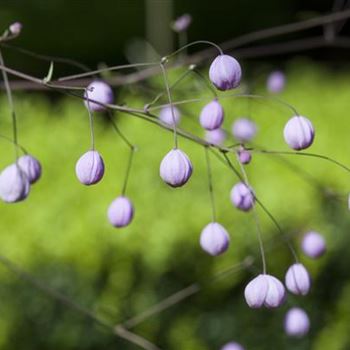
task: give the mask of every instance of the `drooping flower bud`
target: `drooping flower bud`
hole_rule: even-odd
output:
[[[179,33],[180,32],[186,31],[190,25],[192,21],[192,16],[186,13],[177,18],[174,22],[172,26],[172,27],[174,31]]]
[[[200,244],[203,250],[214,257],[223,253],[228,249],[230,241],[229,235],[225,228],[220,224],[216,222],[209,223],[202,231],[200,238]]]
[[[34,184],[37,180],[38,181],[41,176],[42,171],[40,162],[34,157],[30,155],[23,155],[25,156],[21,156],[18,160],[18,164],[21,169],[26,175],[30,183],[30,184]]]
[[[249,282],[245,289],[244,293],[246,301],[249,307],[254,308],[259,308],[263,306],[270,308],[275,308],[280,306],[284,302],[286,293],[283,285],[278,279],[273,276],[265,274],[261,274]]]
[[[267,88],[269,92],[273,93],[277,93],[282,92],[285,86],[285,81],[286,81],[284,73],[283,73],[280,71],[274,71],[276,72],[272,72],[268,77],[267,82]]]
[[[287,313],[285,317],[284,326],[286,334],[292,337],[298,337],[296,338],[302,337],[308,333],[310,327],[310,323],[309,318],[307,314],[304,310],[300,308],[295,307],[290,309]]]
[[[251,157],[251,152],[247,150],[242,147],[237,151],[239,162],[244,165],[245,165],[250,163],[252,156]]]
[[[302,116],[294,116],[287,122],[284,128],[284,137],[285,141],[292,149],[297,150],[301,150],[310,147],[313,142],[315,134],[314,128],[310,120]]]
[[[5,202],[9,203],[13,203],[21,201],[25,199],[29,194],[30,188],[30,184],[28,179],[25,173],[20,168],[17,163],[15,163],[8,166],[1,172],[0,179],[0,198]]]
[[[203,128],[207,130],[212,130],[220,128],[223,122],[224,118],[224,110],[220,103],[215,99],[206,105],[205,105],[200,114],[200,123]]]
[[[23,27],[22,23],[18,22],[16,22],[12,23],[9,27],[9,30],[12,34],[17,35],[19,35],[20,34]]]
[[[254,205],[255,201],[255,197],[253,191],[247,185],[242,182],[240,182],[233,186],[233,187],[230,194],[231,200],[231,201],[235,207],[243,211],[249,211]]]
[[[114,96],[112,88],[105,82],[100,80],[97,80],[90,83],[87,88],[85,92],[84,97],[95,101],[104,104],[112,104],[114,100]],[[90,109],[91,111],[96,112],[103,111],[106,109],[103,105],[85,100],[84,102],[86,107]]]
[[[119,196],[111,203],[108,209],[108,213],[107,213],[109,221],[114,227],[120,228],[129,225],[133,218],[134,214],[134,208],[129,198],[123,196]]]
[[[219,350],[245,350],[243,346],[236,342],[230,342],[226,344]]]
[[[189,179],[192,173],[193,168],[191,162],[186,154],[182,151],[178,149],[173,149],[165,155],[161,162],[160,167],[160,176],[164,182],[173,187],[180,187],[184,185]]]
[[[239,86],[241,79],[242,74],[240,65],[238,61],[231,56],[222,54],[215,58],[210,67],[209,72],[209,78],[216,88],[223,91],[233,89]]]
[[[311,282],[309,274],[305,267],[301,263],[296,263],[291,265],[287,271],[285,278],[285,283],[288,290],[292,293],[298,295],[304,295],[308,294],[311,286]]]
[[[104,174],[104,164],[103,160],[101,156],[98,152],[94,150],[90,150],[82,155],[79,159],[76,164],[76,175],[78,179],[82,184],[87,185],[92,185],[98,183],[102,178]]]
[[[243,142],[247,142],[253,139],[256,134],[257,130],[256,124],[251,120],[247,118],[240,118],[236,119],[232,126],[232,133],[235,138],[239,141]]]
[[[214,145],[218,145],[219,146],[223,144],[226,138],[226,132],[223,130],[219,128],[220,129],[209,130],[211,131],[207,130],[205,133],[205,140],[210,143]]]
[[[325,253],[326,249],[326,244],[324,239],[319,233],[312,231],[305,234],[302,241],[302,249],[305,254],[306,255],[312,258],[317,258],[321,256]]]
[[[181,119],[181,114],[179,110],[176,106],[166,106],[162,108],[159,115],[159,119],[163,122],[169,125],[174,125],[174,119],[175,121],[175,125],[178,125]]]

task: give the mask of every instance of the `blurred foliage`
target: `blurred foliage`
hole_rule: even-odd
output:
[[[240,342],[249,350],[292,349],[303,350],[348,349],[350,342],[348,331],[350,299],[349,215],[345,198],[340,202],[324,195],[313,185],[302,177],[307,172],[326,187],[345,194],[349,187],[349,174],[324,160],[297,156],[281,157],[254,153],[252,162],[247,168],[249,178],[257,194],[277,219],[287,234],[293,235],[298,251],[301,234],[310,229],[322,232],[326,238],[329,249],[326,256],[317,261],[301,258],[311,272],[314,282],[311,294],[302,298],[289,296],[288,303],[279,310],[251,310],[245,304],[243,293],[245,284],[261,270],[254,221],[250,214],[242,213],[233,208],[229,200],[229,190],[238,181],[229,169],[212,157],[213,173],[218,219],[231,233],[231,246],[227,253],[216,258],[206,255],[200,248],[198,242],[201,229],[210,221],[211,215],[203,148],[187,140],[180,139],[180,147],[190,155],[194,165],[194,175],[184,188],[174,190],[163,184],[158,175],[159,161],[174,144],[170,133],[135,117],[117,113],[115,117],[120,128],[138,147],[127,193],[135,204],[136,216],[129,228],[116,230],[107,223],[106,210],[110,202],[120,193],[129,151],[103,115],[95,115],[96,144],[105,159],[106,173],[102,182],[96,186],[84,187],[75,179],[74,166],[79,156],[89,148],[89,125],[87,112],[80,100],[68,98],[53,102],[38,94],[15,94],[20,142],[43,163],[43,177],[33,188],[27,201],[13,205],[0,203],[0,239],[1,253],[51,287],[60,291],[110,323],[119,323],[139,313],[173,293],[196,281],[204,287],[199,293],[140,324],[134,330],[167,350],[189,349],[194,350],[219,349],[222,344],[232,339]],[[87,319],[47,296],[0,266],[0,349],[134,349],[138,348],[116,337]],[[318,133],[311,151],[329,155],[349,165],[348,109],[350,89],[350,72],[339,72],[307,62],[289,63],[287,88],[280,97],[297,107],[298,111],[312,120]],[[287,150],[282,134],[283,126],[291,114],[290,110],[272,100],[250,100],[226,97],[222,100],[226,113],[225,127],[228,131],[235,117],[249,114],[260,125],[256,143],[270,149]],[[267,253],[268,271],[282,279],[292,257],[271,221],[259,210]],[[302,340],[290,340],[283,334],[283,318],[287,308],[293,305],[302,305],[310,315],[312,326],[310,334]],[[117,102],[141,107],[155,95],[161,80],[155,77],[149,84],[121,91]],[[201,85],[190,77],[178,85],[174,93],[176,99],[208,96]],[[183,105],[182,126],[202,136],[196,119],[204,102]],[[212,283],[211,276],[243,260],[248,256],[257,256],[252,269],[229,275]],[[11,124],[6,99],[2,94],[0,101],[0,128],[2,134],[11,135]],[[11,163],[13,155],[11,143],[1,142],[1,168]],[[257,93],[265,93],[263,75],[255,77]],[[171,80],[175,79],[179,71],[169,75]]]

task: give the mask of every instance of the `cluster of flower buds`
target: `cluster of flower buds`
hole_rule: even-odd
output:
[[[31,185],[37,182],[41,176],[41,165],[37,159],[30,155],[24,155],[19,157],[16,162],[8,166],[1,172],[0,177],[0,198],[5,202],[9,203],[13,203],[21,201],[27,198],[29,194]]]

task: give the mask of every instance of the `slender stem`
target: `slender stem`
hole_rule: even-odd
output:
[[[289,240],[289,239],[284,233],[281,227],[278,222],[272,214],[261,201],[256,195],[254,192],[254,196],[255,200],[258,204],[271,220],[274,224],[281,235],[285,241],[288,247],[296,262],[298,262],[298,258],[294,248],[293,247]],[[245,180],[238,171],[232,164],[226,153],[223,153],[225,160],[226,158],[227,165],[236,175],[239,179],[239,180],[244,182]]]
[[[278,231],[279,232],[286,243],[288,247],[296,262],[297,263],[298,263],[298,259],[299,260],[295,250],[290,241],[289,237],[286,235],[285,234],[282,229],[278,222],[272,214],[260,200],[256,197],[255,196],[256,201],[261,208],[272,221],[276,227]]]
[[[187,48],[195,45],[202,44],[210,45],[214,47],[219,51],[220,55],[223,55],[223,52],[221,48],[216,44],[210,41],[203,40],[199,40],[190,43],[183,46],[182,47],[166,56],[165,55],[165,59],[168,59],[174,56],[180,52],[186,50],[187,50]]]
[[[124,69],[137,67],[154,66],[159,64],[158,62],[156,63],[150,62],[152,63],[140,63],[121,65],[109,67],[104,68],[88,72],[79,74],[71,75],[59,78],[58,81],[63,81],[72,80],[80,78],[87,77],[98,74],[103,72],[120,70]]]
[[[169,86],[170,91],[171,90],[177,86],[185,77],[187,77],[192,70],[190,65],[190,67],[181,75],[180,76],[174,83]],[[146,108],[144,109],[148,110],[150,106],[154,105],[160,98],[165,94],[167,93],[163,91],[159,93],[150,103],[146,104]]]
[[[126,192],[128,181],[130,174],[132,163],[135,151],[135,147],[132,147],[130,150],[130,152],[128,160],[126,172],[122,189],[122,196],[124,196]]]
[[[13,99],[10,85],[6,71],[2,70],[2,73],[5,87],[7,95],[10,111],[12,118],[13,138],[15,154],[15,158],[17,161],[18,157],[18,141],[17,126],[17,122],[16,113],[14,107]],[[0,64],[4,66],[4,61],[1,50],[0,51]]]
[[[274,151],[262,149],[258,150],[252,149],[253,152],[257,152],[269,154],[291,155],[296,155],[310,157],[319,158],[330,162],[338,166],[348,172],[350,172],[350,168],[347,166],[341,163],[340,162],[329,157],[328,156],[311,153],[305,152],[295,151],[297,152],[289,151]]]
[[[212,176],[212,172],[209,154],[208,150],[208,146],[206,146],[204,147],[206,160],[208,179],[208,186],[211,204],[212,212],[212,222],[216,222],[216,209],[214,195],[213,185]]]
[[[195,69],[193,69],[193,71],[201,80],[206,88],[213,94],[214,98],[218,98],[217,92],[204,76],[199,70]]]
[[[263,274],[266,274],[267,270],[266,267],[266,259],[263,242],[262,237],[262,232],[259,217],[257,212],[255,206],[253,206],[252,211],[253,211],[253,215],[256,225],[258,242],[262,261],[263,270]],[[243,166],[239,160],[239,157],[237,152],[236,154],[237,160],[245,181],[246,187],[247,185],[250,190],[252,188],[249,182],[247,174]],[[254,196],[255,198],[255,194],[253,194]]]
[[[128,328],[132,328],[138,325],[153,316],[175,305],[193,295],[201,291],[203,287],[208,286],[215,282],[221,278],[234,274],[242,270],[249,268],[253,264],[254,260],[253,258],[248,256],[243,261],[218,272],[207,281],[204,285],[196,282],[174,293],[168,297],[156,304],[152,306],[143,312],[138,315],[131,318],[121,323],[124,327]]]
[[[94,150],[95,148],[95,142],[94,129],[94,125],[93,112],[91,110],[90,105],[88,100],[87,103],[87,107],[89,118],[90,133],[91,143],[91,149]],[[87,89],[86,92],[87,94]]]
[[[60,57],[45,55],[36,53],[30,50],[21,48],[7,43],[3,43],[2,46],[9,49],[16,51],[25,55],[30,56],[36,58],[40,60],[58,62],[56,63],[61,63],[69,65],[74,66],[82,70],[87,72],[90,71],[90,68],[84,64],[72,59],[71,59]]]
[[[19,143],[15,144],[13,140],[13,139],[10,138],[4,135],[1,135],[0,133],[0,138],[1,138],[9,142],[19,148],[24,154],[28,154],[28,151],[21,145]]]
[[[168,99],[172,115],[173,124],[174,140],[174,147],[178,149],[177,131],[176,121],[174,109],[172,102],[171,94],[168,81],[166,70],[163,63],[161,61],[160,65],[162,72],[165,86],[168,97]]]

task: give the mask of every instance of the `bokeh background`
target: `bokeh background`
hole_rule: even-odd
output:
[[[296,156],[283,157],[256,153],[246,170],[257,194],[276,218],[286,234],[291,236],[302,261],[310,270],[313,280],[312,292],[306,297],[289,296],[287,304],[277,310],[250,310],[244,302],[243,291],[248,281],[262,270],[253,215],[237,211],[230,203],[229,192],[237,180],[226,166],[212,158],[215,195],[219,220],[231,233],[231,248],[222,256],[214,258],[203,253],[198,243],[201,230],[211,219],[211,213],[203,148],[182,138],[179,145],[193,160],[194,174],[187,186],[175,190],[168,187],[158,177],[159,162],[172,146],[172,133],[129,115],[116,113],[114,117],[122,131],[138,146],[128,188],[128,194],[135,204],[136,216],[129,228],[118,230],[109,225],[106,216],[107,206],[121,191],[129,151],[103,114],[95,115],[96,144],[106,163],[106,173],[102,183],[86,188],[77,181],[74,170],[75,162],[89,147],[88,114],[81,100],[52,92],[16,90],[15,101],[18,118],[19,140],[43,164],[43,175],[26,201],[12,205],[0,203],[0,254],[47,287],[57,290],[111,324],[119,324],[140,313],[172,294],[195,283],[199,291],[181,302],[147,319],[132,330],[164,349],[217,350],[226,342],[236,340],[250,350],[285,349],[298,350],[349,349],[350,295],[349,215],[346,196],[349,189],[350,174],[325,160]],[[188,34],[189,40],[206,39],[219,43],[251,31],[305,19],[330,12],[335,4],[331,1],[222,1],[218,2],[158,1],[1,0],[0,5],[0,23],[3,30],[16,19],[24,23],[23,33],[12,45],[43,54],[76,59],[92,68],[133,62],[144,55],[141,49],[135,57],[135,45],[146,39],[161,56],[177,47],[176,37],[168,23],[182,13],[189,12],[194,19]],[[241,61],[245,76],[244,86],[254,93],[267,94],[265,83],[269,71],[282,68],[287,77],[286,89],[277,97],[287,101],[312,120],[316,129],[316,138],[311,150],[349,164],[348,114],[350,90],[349,51],[345,48],[328,47],[279,55],[256,57]],[[0,267],[0,349],[118,349],[133,350],[139,347],[117,337],[103,327],[39,290],[4,265]],[[287,150],[281,131],[292,112],[273,100],[260,101],[222,98],[226,114],[225,127],[228,131],[236,117],[249,115],[257,122],[259,129],[256,143],[269,149]],[[183,105],[181,127],[203,137],[197,119],[201,108],[211,97],[195,75],[190,75],[173,90],[174,99],[203,98],[201,102]],[[293,259],[275,226],[263,212],[259,211],[267,255],[268,271],[282,279]],[[160,76],[154,76],[145,82],[116,88],[117,102],[141,108],[164,88]],[[292,306],[301,306],[308,312],[312,326],[309,334],[303,339],[289,339],[283,332],[284,313]],[[7,66],[41,77],[46,76],[49,62],[26,56],[12,48],[3,47]],[[316,262],[304,257],[300,251],[301,236],[309,230],[317,230],[326,237],[328,253]],[[11,120],[6,98],[3,91],[0,97],[0,133],[11,136]],[[13,161],[12,144],[2,141],[0,163],[3,168]],[[53,77],[78,72],[77,68],[57,63]],[[281,42],[323,32],[319,29],[277,38]],[[255,259],[251,268],[231,269],[248,257]],[[168,74],[174,82],[186,68],[179,68]],[[203,74],[207,76],[208,64],[204,62],[199,66]],[[214,276],[228,270],[219,280]],[[346,23],[341,33],[347,34]]]

